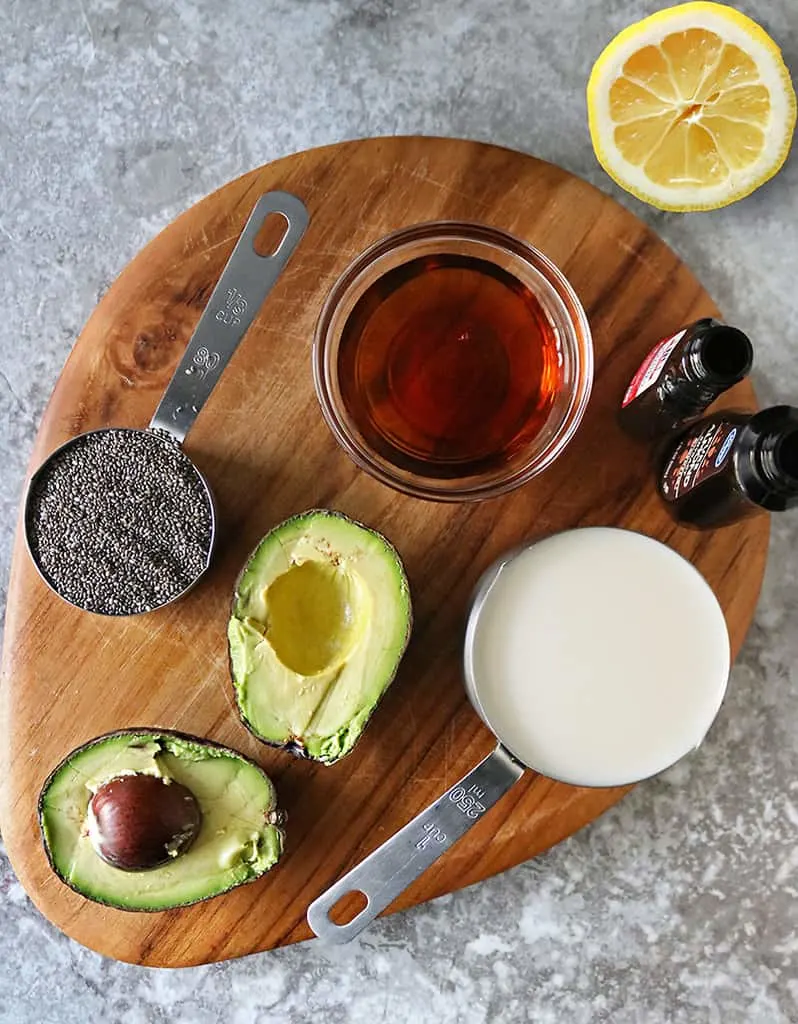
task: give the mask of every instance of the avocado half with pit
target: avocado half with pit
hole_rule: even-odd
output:
[[[202,901],[259,878],[275,864],[283,851],[283,836],[273,783],[255,763],[227,747],[180,733],[137,729],[106,734],[73,751],[56,767],[43,786],[39,802],[39,816],[44,848],[53,871],[71,888],[94,901],[124,910],[159,911]]]
[[[260,740],[330,765],[351,751],[396,673],[410,636],[412,615],[408,582],[399,554],[381,534],[331,510],[314,510],[289,518],[265,536],[247,562],[237,582],[228,632],[231,669],[237,703],[244,723]]]

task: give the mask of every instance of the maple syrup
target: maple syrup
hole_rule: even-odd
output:
[[[461,254],[422,255],[387,272],[370,286],[358,300],[343,329],[337,359],[341,397],[351,419],[373,449],[395,465],[428,477],[455,478],[501,467],[542,431],[562,384],[562,360],[557,333],[534,293],[514,276],[492,262]]]

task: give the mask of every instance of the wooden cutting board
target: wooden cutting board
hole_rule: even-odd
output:
[[[646,450],[620,434],[613,418],[624,387],[650,345],[681,324],[716,311],[711,299],[681,261],[653,232],[610,198],[559,168],[514,152],[473,142],[420,138],[388,138],[346,143],[291,156],[244,175],[185,212],[138,255],[109,289],[78,339],[46,410],[31,459],[31,469],[68,436],[99,426],[146,426],[257,196],[281,188],[301,196],[311,212],[310,228],[187,439],[186,450],[210,480],[219,501],[222,535],[215,566],[204,583],[176,605],[151,614],[116,621],[83,613],[58,600],[38,579],[17,532],[7,612],[0,709],[0,823],[13,868],[40,911],[72,938],[108,956],[148,965],[179,966],[229,958],[306,939],[306,906],[340,875],[396,830],[490,750],[493,740],[466,701],[460,678],[461,642],[469,594],[484,567],[516,542],[578,525],[619,524],[662,539],[694,562],[718,593],[737,653],[753,614],[766,560],[768,521],[764,517],[717,532],[695,533],[672,525],[657,498]],[[588,413],[574,441],[553,468],[510,496],[478,504],[439,505],[404,497],[368,478],[340,451],[322,420],[311,381],[310,344],[319,309],[333,282],[355,255],[388,231],[436,218],[476,220],[512,231],[542,249],[566,272],[588,311],[596,342],[596,383]],[[303,762],[259,744],[238,722],[228,677],[225,627],[234,578],[256,541],[283,517],[313,506],[333,506],[387,533],[406,561],[415,603],[415,634],[399,675],[352,755],[332,768]],[[286,857],[262,880],[197,906],[158,914],[128,913],[98,906],[69,891],[48,869],[40,844],[35,810],[41,783],[71,749],[106,731],[133,726],[167,727],[213,738],[256,758],[273,777],[289,817]],[[404,908],[482,879],[543,851],[596,817],[626,791],[571,788],[530,774],[392,907]],[[754,392],[744,383],[727,401],[753,409]]]

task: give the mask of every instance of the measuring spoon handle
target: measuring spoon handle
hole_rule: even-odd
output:
[[[182,442],[236,349],[257,315],[261,306],[306,230],[309,218],[308,211],[300,199],[286,192],[274,191],[265,194],[258,200],[213,291],[182,358],[154,414],[150,427],[165,431]],[[271,255],[261,256],[255,251],[254,242],[268,214],[280,214],[287,221],[287,228],[278,247]]]
[[[317,936],[331,943],[341,944],[349,942],[367,927],[375,917],[472,827],[490,807],[494,805],[523,774],[523,767],[500,744],[496,749],[443,795],[331,887],[310,905],[307,915],[308,923]],[[351,892],[365,894],[367,905],[349,923],[338,925],[330,919],[329,912],[341,898]]]

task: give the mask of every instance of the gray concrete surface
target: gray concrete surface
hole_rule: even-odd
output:
[[[659,0],[263,0],[126,0],[0,0],[0,443],[0,577],[5,588],[10,541],[23,472],[40,414],[71,345],[104,288],[146,240],[189,204],[233,175],[294,150],[358,136],[415,132],[480,138],[551,159],[611,191],[658,229],[693,267],[731,320],[751,332],[756,344],[756,384],[764,401],[798,400],[798,337],[795,274],[798,264],[798,160],[795,155],[775,181],[741,204],[712,214],[685,217],[657,213],[618,193],[596,165],[587,136],[583,91],[592,60],[615,31],[659,6]],[[553,851],[501,877],[381,923],[354,947],[329,951],[313,943],[233,963],[178,972],[154,972],[107,961],[64,938],[36,912],[0,855],[0,1020],[3,1024],[108,1022],[195,1024],[455,1022],[784,1024],[798,1016],[798,513],[777,522],[763,597],[720,718],[701,751],[664,776],[642,785],[615,810]],[[740,4],[769,28],[798,70],[798,16],[793,0]]]

